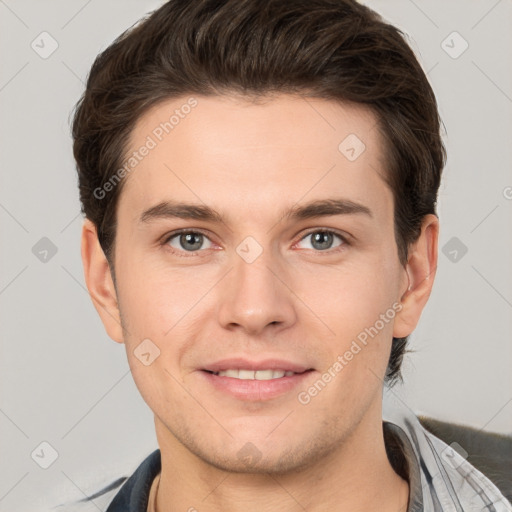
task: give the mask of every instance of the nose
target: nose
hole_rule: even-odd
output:
[[[232,330],[237,329],[242,330],[245,334],[258,335],[270,330],[275,334],[279,330],[291,326],[297,319],[293,293],[287,282],[286,274],[283,270],[270,256],[269,252],[265,251],[254,261],[249,262],[234,254],[234,267],[229,273],[220,289],[220,303],[218,311],[219,322],[224,328]]]

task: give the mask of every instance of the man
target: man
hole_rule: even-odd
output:
[[[431,292],[437,264],[438,219],[434,207],[446,154],[440,137],[436,98],[419,64],[397,29],[385,23],[371,10],[350,0],[172,0],[124,34],[97,58],[75,115],[73,133],[83,213],[82,255],[87,286],[109,336],[126,347],[129,364],[139,391],[154,413],[158,447],[123,485],[110,488],[108,511],[194,511],[367,510],[390,511],[512,510],[499,489],[441,440],[426,432],[411,412],[395,407],[383,414],[383,386],[397,380],[408,336],[414,329]]]

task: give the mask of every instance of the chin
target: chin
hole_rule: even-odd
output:
[[[309,440],[305,439],[301,441],[288,437],[283,437],[273,440],[271,444],[268,439],[249,441],[246,434],[243,440],[231,440],[227,446],[212,446],[213,443],[205,446],[203,437],[199,443],[189,443],[185,447],[206,463],[220,470],[236,473],[251,474],[272,474],[277,475],[304,470],[314,465],[332,453],[335,442],[327,442],[324,436],[319,435],[317,440]]]

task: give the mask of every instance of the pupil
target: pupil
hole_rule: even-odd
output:
[[[180,238],[180,243],[185,250],[192,251],[196,250],[200,248],[202,244],[202,235],[199,233],[188,233],[186,234],[182,234]]]
[[[332,242],[333,235],[330,233],[322,232],[318,232],[313,235],[313,240],[312,245],[316,248],[322,250],[327,249],[331,246]]]

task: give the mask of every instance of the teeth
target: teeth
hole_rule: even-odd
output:
[[[273,370],[261,370],[259,371],[254,372],[256,381],[257,380],[269,380],[273,378],[273,374],[274,374]]]
[[[217,372],[216,375],[221,376],[235,378],[243,380],[270,380],[284,377],[294,375],[294,371],[274,370],[270,369],[264,370],[260,370],[256,371],[240,369],[230,369]]]

